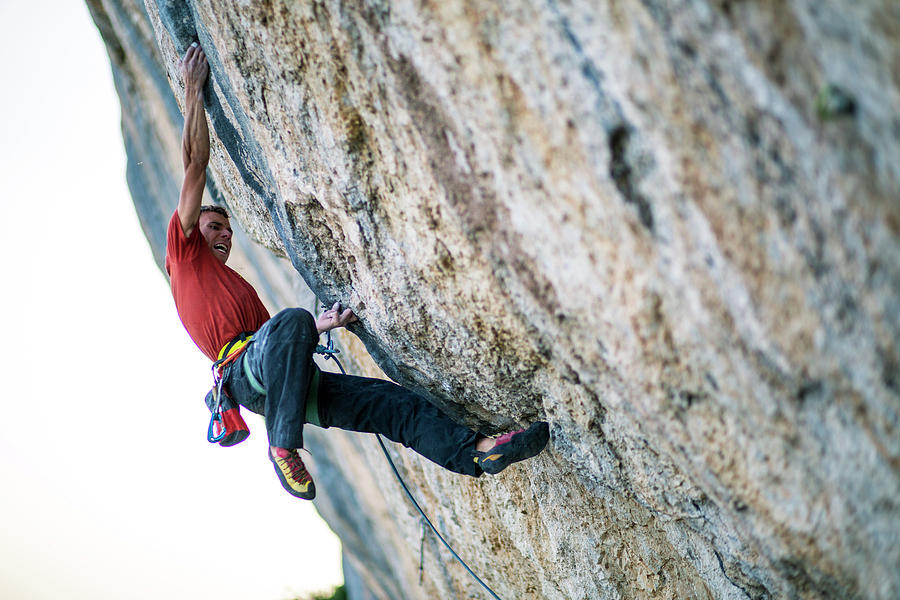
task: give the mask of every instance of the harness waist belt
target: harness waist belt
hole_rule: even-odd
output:
[[[245,332],[240,334],[225,344],[219,352],[217,356],[218,361],[221,361],[226,358],[243,350],[245,346],[253,340],[254,332]]]

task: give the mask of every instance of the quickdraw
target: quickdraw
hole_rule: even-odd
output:
[[[221,410],[221,380],[213,389],[214,403],[207,433],[207,439],[209,443],[217,443],[223,440],[227,434],[227,429],[224,424],[224,417]],[[217,425],[220,433],[216,433],[216,427]]]
[[[324,360],[334,360],[343,374],[347,374],[339,360],[337,360],[336,355],[340,353],[340,350],[334,348],[334,345],[330,329],[326,334],[327,346],[320,345],[322,344],[316,346],[315,352],[325,357]]]
[[[207,433],[207,440],[211,443],[218,443],[223,446],[230,446],[238,443],[248,437],[249,430],[242,418],[236,405],[228,398],[223,389],[223,377],[224,369],[238,358],[253,340],[253,333],[243,333],[227,343],[220,351],[217,359],[212,365],[214,385],[207,395],[207,403],[211,411],[211,415]]]

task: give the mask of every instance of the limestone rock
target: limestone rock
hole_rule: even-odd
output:
[[[311,290],[324,304],[344,299],[362,319],[354,333],[341,339],[356,373],[387,373],[488,434],[540,418],[551,422],[552,442],[545,454],[495,477],[472,480],[445,472],[400,447],[391,450],[423,507],[460,554],[504,598],[892,598],[900,587],[900,404],[897,339],[900,332],[900,6],[894,1],[571,0],[225,2],[220,0],[87,0],[107,46],[122,103],[129,185],[158,260],[180,183],[181,84],[176,63],[187,46],[198,38],[212,66],[207,105],[213,141],[209,193],[228,207],[250,239],[235,260],[272,306],[313,305]],[[377,598],[472,598],[486,595],[429,535],[424,540],[424,579],[419,584],[420,525],[370,436],[314,431],[317,508],[342,539],[356,582]]]

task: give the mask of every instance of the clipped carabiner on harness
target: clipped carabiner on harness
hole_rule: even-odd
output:
[[[223,439],[227,433],[227,431],[222,422],[221,416],[218,414],[213,414],[211,417],[207,434],[207,439],[209,443],[217,443]],[[217,434],[214,433],[216,423],[218,423],[221,432]]]
[[[213,408],[208,428],[207,439],[209,443],[216,443],[222,440],[227,435],[227,429],[224,423],[221,408],[221,390],[222,384],[220,379],[212,391],[215,397],[215,404]],[[217,435],[215,432],[215,424],[218,423],[220,431]]]

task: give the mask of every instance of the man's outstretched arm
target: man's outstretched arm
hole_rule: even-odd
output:
[[[206,184],[206,168],[209,162],[210,140],[203,100],[203,87],[208,77],[209,69],[204,52],[195,42],[188,49],[182,62],[182,71],[185,84],[185,114],[182,145],[182,155],[185,174],[178,206],[178,212],[184,234],[189,236],[198,223],[203,192]]]

